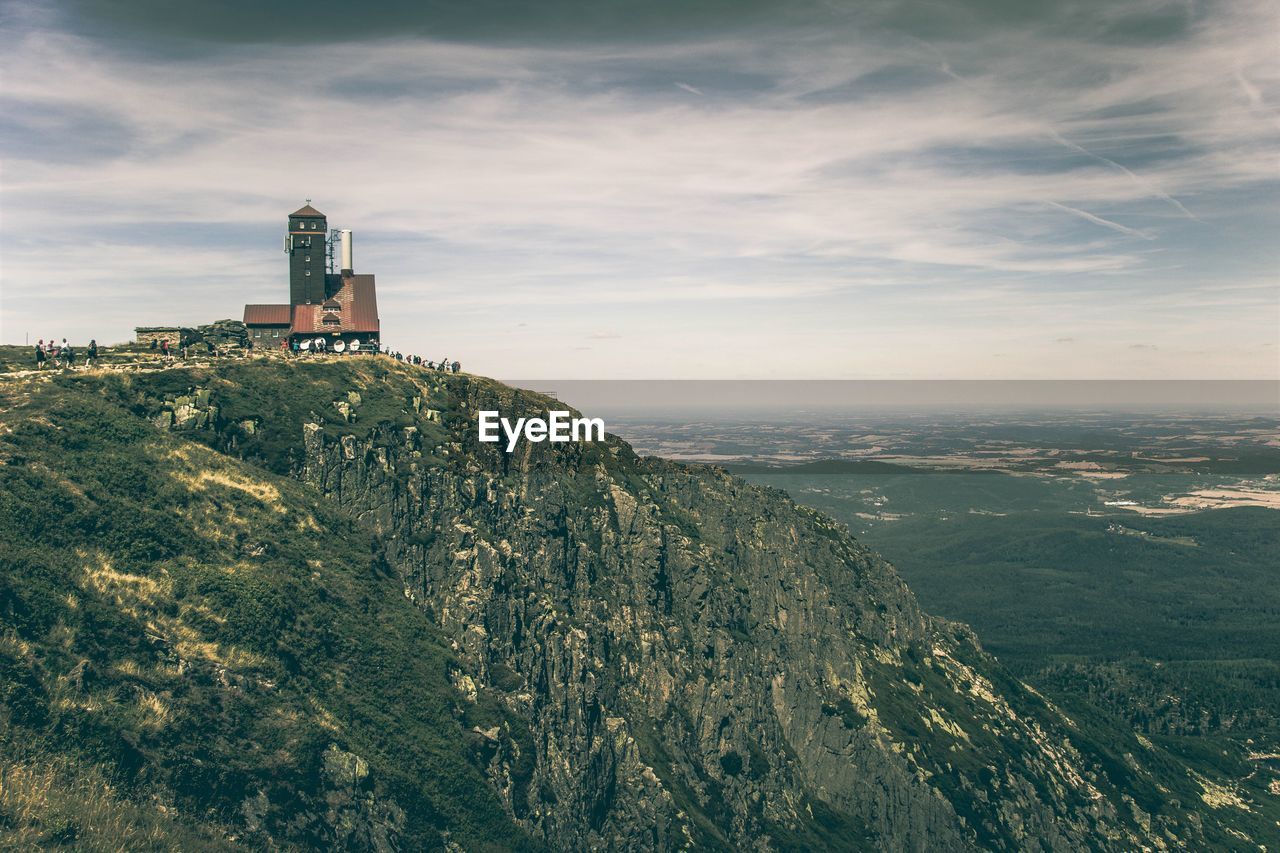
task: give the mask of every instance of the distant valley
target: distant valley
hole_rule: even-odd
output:
[[[892,561],[929,611],[969,623],[1001,662],[1066,708],[1118,718],[1195,765],[1259,785],[1257,796],[1275,801],[1280,736],[1280,495],[1280,426],[1275,419],[1250,415],[1053,413],[1007,415],[943,413],[836,419],[822,425],[654,421],[611,420],[639,451],[715,461],[755,483],[783,489],[796,500],[846,522],[857,537]]]

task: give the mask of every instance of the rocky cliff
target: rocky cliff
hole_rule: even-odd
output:
[[[1204,831],[1181,811],[1138,794],[1133,780],[1153,773],[1130,754],[1119,762],[1076,723],[1006,673],[965,628],[924,615],[893,569],[833,521],[797,506],[781,492],[748,485],[720,470],[637,457],[625,443],[520,444],[513,453],[476,441],[476,412],[494,408],[509,417],[543,414],[557,402],[480,378],[437,374],[372,359],[300,363],[265,360],[227,368],[83,381],[124,420],[134,418],[175,447],[203,444],[219,459],[242,459],[265,484],[290,482],[328,507],[326,516],[351,519],[375,556],[364,571],[390,573],[396,592],[361,592],[363,630],[376,634],[407,606],[447,651],[441,669],[459,750],[523,836],[497,829],[498,847],[545,843],[556,849],[1130,849],[1202,843]],[[396,847],[406,836],[411,790],[369,782],[356,836],[322,828],[308,830],[341,845]],[[359,719],[317,741],[307,802],[335,799],[325,767],[360,767],[377,736],[357,738]],[[366,774],[372,779],[428,772],[383,743]],[[263,794],[257,837],[289,843],[288,815]],[[414,716],[407,690],[378,698],[381,714]],[[432,843],[445,843],[468,818],[441,813]],[[259,808],[248,797],[222,813],[236,827]],[[239,564],[252,567],[270,548],[238,550]]]
[[[750,486],[720,470],[638,458],[625,443],[562,445],[522,443],[513,454],[476,440],[476,412],[495,409],[510,417],[543,415],[559,403],[482,380],[450,377],[424,389],[446,413],[447,434],[436,447],[423,447],[413,426],[361,439],[327,439],[320,424],[308,424],[302,478],[376,530],[411,596],[455,644],[467,666],[454,679],[471,702],[483,694],[511,711],[507,723],[489,732],[488,775],[518,823],[560,847],[822,847],[1076,849],[1089,844],[1139,845],[1149,822],[1070,742],[1071,722],[1000,671],[965,628],[926,617],[890,566],[856,543],[845,528],[795,505],[782,493]]]

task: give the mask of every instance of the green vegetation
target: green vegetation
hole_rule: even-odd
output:
[[[529,683],[512,659],[491,661],[485,687],[460,678],[464,662],[411,600],[385,554],[447,560],[461,542],[447,524],[374,531],[358,520],[422,487],[408,472],[440,465],[473,478],[465,535],[529,547],[545,538],[598,552],[629,510],[618,488],[652,509],[662,535],[682,531],[711,559],[699,571],[716,594],[715,623],[736,652],[757,645],[769,622],[749,605],[761,581],[713,559],[726,548],[786,547],[758,515],[782,512],[824,554],[809,561],[839,577],[868,560],[835,521],[724,477],[636,459],[616,441],[570,448],[557,457],[496,453],[463,427],[478,397],[526,411],[549,403],[477,378],[441,376],[376,359],[254,359],[154,370],[82,371],[8,380],[0,389],[0,843],[85,848],[216,849],[223,846],[386,849],[536,849],[510,818],[494,787],[507,788],[514,817],[538,825],[538,808],[573,796],[541,773],[549,724],[512,697]],[[959,626],[941,646],[886,646],[863,662],[868,698],[835,692],[820,697],[821,727],[891,744],[963,818],[977,843],[1013,849],[1026,839],[991,808],[1054,802],[1058,817],[1097,816],[1078,788],[1064,800],[1062,767],[1078,768],[1112,805],[1133,799],[1132,826],[1147,819],[1226,848],[1237,828],[1264,840],[1279,817],[1265,757],[1274,751],[1277,633],[1261,616],[1277,612],[1268,559],[1279,543],[1267,512],[1246,510],[1162,519],[1071,516],[1078,481],[1047,497],[1034,477],[934,475],[856,468],[853,473],[758,476],[871,533],[935,612],[971,621],[1009,668],[994,664]],[[781,849],[866,849],[897,827],[825,804],[798,782],[779,783],[770,763],[800,767],[799,746],[738,738],[697,756],[703,736],[686,705],[670,703],[665,717],[628,720],[638,748],[703,849],[734,848],[744,819]],[[586,561],[573,567],[602,602],[642,591],[664,613],[680,609],[666,565],[640,580]],[[561,502],[516,537],[497,508],[507,495],[552,483]],[[900,483],[888,508],[832,483]],[[592,829],[604,825],[616,790],[605,784],[580,813]],[[558,625],[594,631],[589,608],[547,608]],[[336,502],[300,480],[336,463]],[[934,512],[913,511],[905,495],[951,502]],[[808,818],[777,820],[780,791]],[[857,606],[883,615],[896,599],[891,594]],[[320,434],[331,453],[305,453],[304,437]],[[987,514],[963,512],[974,501],[993,507]]]
[[[1245,507],[1157,517],[1115,512],[1102,516],[1071,512],[1093,498],[1090,484],[1074,480],[984,475],[820,476],[791,474],[749,476],[762,484],[786,487],[793,497],[844,521],[896,566],[928,612],[967,623],[1006,667],[1068,713],[1079,729],[1077,740],[1089,759],[1146,811],[1159,815],[1170,800],[1205,807],[1208,794],[1193,773],[1238,795],[1249,809],[1226,805],[1211,809],[1259,840],[1274,836],[1280,800],[1268,787],[1280,774],[1280,762],[1253,757],[1280,752],[1280,589],[1274,581],[1280,566],[1280,515],[1271,509]],[[918,697],[887,676],[876,695],[879,703],[901,703],[888,717],[902,724]],[[1170,486],[1165,479],[1139,478],[1125,487],[1157,492]],[[940,736],[925,725],[899,734],[907,740]],[[1125,755],[1139,755],[1152,774],[1136,773]],[[1119,734],[1127,727],[1145,736],[1145,743]],[[1011,676],[1003,695],[1022,696]],[[1218,835],[1225,848],[1240,841],[1232,836]]]
[[[1274,510],[1242,508],[1159,518],[1125,518],[1127,526],[1150,534],[1142,538],[1113,532],[1114,518],[1037,514],[966,517],[948,525],[910,519],[880,528],[876,545],[896,564],[928,609],[971,624],[989,649],[1017,673],[1049,688],[1070,686],[1098,695],[1132,690],[1128,700],[1110,703],[1147,732],[1189,732],[1244,724],[1280,726],[1280,688],[1275,661],[1280,660],[1280,591],[1274,583],[1280,551],[1280,527]],[[1167,690],[1180,699],[1157,708],[1157,696]],[[1195,548],[1175,543],[1184,537],[1197,541]]]
[[[295,480],[272,473],[295,463],[281,437],[268,432],[241,437],[246,455],[260,458],[265,467],[252,467],[155,427],[145,418],[164,397],[213,384],[215,401],[241,414],[261,405],[332,412],[333,387],[304,383],[295,398],[254,383],[246,365],[211,376],[198,370],[93,378],[80,374],[4,386],[0,409],[0,758],[5,769],[0,830],[14,840],[93,848],[109,837],[126,846],[191,849],[217,844],[230,824],[246,828],[235,840],[256,846],[280,838],[304,848],[393,846],[432,850],[453,839],[468,849],[509,849],[535,846],[509,820],[483,775],[483,759],[468,733],[474,712],[450,683],[453,655],[403,593],[370,534]],[[409,419],[393,392],[394,410],[364,409],[369,425]],[[222,439],[210,431],[189,433],[212,444]]]
[[[230,840],[211,826],[193,828],[163,807],[143,805],[121,796],[102,768],[77,764],[64,756],[21,760],[13,758],[11,752],[21,750],[8,742],[0,756],[0,833],[5,849],[51,849],[60,848],[100,851],[129,850],[161,850],[184,851],[233,849]]]

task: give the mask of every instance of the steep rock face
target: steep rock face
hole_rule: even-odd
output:
[[[377,530],[410,595],[453,641],[466,668],[454,674],[455,685],[471,702],[496,702],[506,709],[502,724],[479,730],[493,784],[518,823],[561,849],[710,847],[776,849],[800,845],[830,847],[1068,849],[1164,844],[1164,833],[1078,752],[1068,721],[982,654],[966,630],[925,616],[892,569],[833,522],[796,506],[780,492],[752,487],[717,470],[637,458],[623,442],[557,445],[521,443],[512,454],[476,440],[476,412],[493,408],[510,417],[540,414],[555,402],[467,376],[449,378],[443,442],[428,448],[415,428],[387,428],[370,438],[337,438],[317,424],[307,425],[301,478]]]

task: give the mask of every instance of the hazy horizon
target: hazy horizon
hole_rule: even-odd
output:
[[[905,410],[1002,411],[1066,410],[1128,413],[1174,411],[1252,413],[1274,417],[1280,414],[1280,382],[1261,380],[1211,381],[1183,380],[644,380],[506,379],[513,386],[555,395],[560,400],[589,413],[641,413],[656,416],[695,412],[742,413],[754,416],[803,411],[880,413]]]

